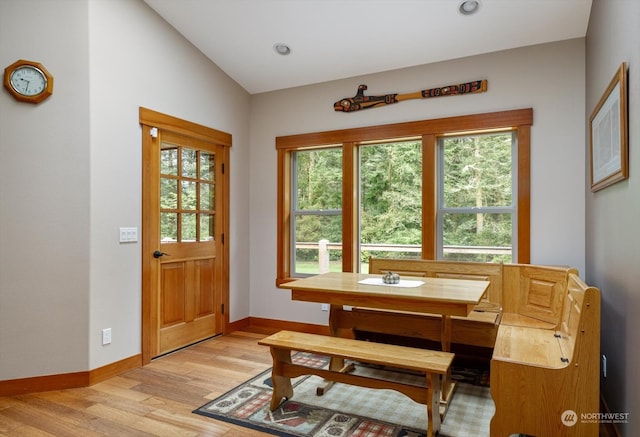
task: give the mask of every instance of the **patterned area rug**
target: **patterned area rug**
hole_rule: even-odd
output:
[[[195,410],[194,413],[284,437],[422,437],[426,435],[426,406],[415,402],[395,391],[370,389],[337,383],[322,396],[316,396],[316,387],[322,383],[322,379],[316,376],[303,376],[293,380],[294,396],[285,402],[273,413],[269,409],[271,394],[271,368],[214,400]],[[453,377],[458,383],[446,416],[441,426],[439,437],[480,437],[489,435],[489,423],[494,411],[494,405],[489,393],[488,372],[475,369],[453,368]],[[423,376],[368,366],[357,363],[355,373],[372,377],[400,381],[417,385],[423,384]],[[308,366],[323,367],[327,365],[327,357],[298,352],[293,358],[294,362]]]

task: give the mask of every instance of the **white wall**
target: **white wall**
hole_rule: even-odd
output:
[[[568,264],[584,272],[584,73],[584,38],[529,47],[360,77],[251,96],[251,316],[323,324],[327,316],[317,304],[291,302],[288,291],[276,289],[276,156],[274,138],[278,136],[312,132],[532,107],[534,111],[534,124],[532,128],[531,175],[531,262],[542,264]],[[359,84],[368,84],[368,95],[410,92],[432,87],[488,78],[488,93],[426,100],[414,100],[353,113],[334,112],[333,103],[343,97],[354,95]]]
[[[141,0],[0,0],[0,65],[7,66],[21,57],[42,62],[55,77],[54,95],[38,106],[16,102],[2,89],[0,99],[0,380],[90,370],[141,353],[141,244],[118,244],[118,227],[141,227],[141,132],[138,122],[138,108],[142,106],[232,134],[231,164],[230,301],[232,321],[249,315],[249,279],[245,273],[249,264],[249,174],[248,170],[249,94],[188,43]],[[101,346],[101,329],[111,327],[113,332],[112,345]]]
[[[249,95],[180,35],[143,2],[126,0],[106,1],[93,0],[89,2],[91,94],[91,299],[90,341],[91,369],[140,352],[141,298],[141,244],[118,244],[118,228],[122,226],[141,226],[141,136],[137,113],[141,106],[230,133],[233,141],[231,153],[231,247],[231,320],[248,316],[248,283],[243,266],[248,264],[248,172],[243,164],[248,160],[248,131]],[[112,326],[112,345],[101,346],[101,329]]]
[[[608,377],[601,380],[601,391],[611,412],[629,412],[629,423],[618,425],[624,436],[640,436],[640,419],[636,414],[640,409],[640,391],[638,387],[637,370],[640,366],[640,352],[636,335],[640,330],[640,268],[640,233],[638,229],[638,218],[640,214],[640,179],[637,174],[640,167],[640,154],[637,149],[640,144],[640,53],[637,48],[640,41],[640,0],[594,0],[586,41],[586,110],[584,116],[587,121],[620,64],[625,60],[628,64],[629,173],[629,179],[594,193],[590,192],[590,181],[586,179],[586,245],[587,281],[601,289],[602,309],[601,352],[607,356]]]
[[[86,370],[88,366],[89,286],[89,159],[89,116],[87,3],[70,0],[60,0],[53,4],[42,0],[0,0],[0,65],[2,69],[19,59],[41,62],[54,77],[54,94],[38,105],[16,102],[3,87],[0,91],[0,380]]]

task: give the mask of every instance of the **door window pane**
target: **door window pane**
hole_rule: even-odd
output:
[[[197,162],[196,158],[197,154],[196,150],[184,148],[182,148],[182,176],[188,178],[197,178],[197,169],[196,164]]]
[[[177,209],[178,190],[177,189],[178,185],[178,181],[174,179],[161,178],[161,195],[160,204],[162,209]]]
[[[177,175],[178,161],[178,149],[170,145],[164,144],[163,145],[160,158],[161,160],[161,166],[160,170],[161,174],[168,175]]]
[[[184,213],[180,215],[181,219],[181,241],[184,242],[192,241],[196,241],[197,232],[196,231],[196,214],[188,213],[190,214]]]
[[[360,150],[360,272],[368,272],[368,257],[421,258],[422,227],[422,146],[420,141],[410,141],[362,146]]]
[[[185,210],[191,210],[196,209],[196,183],[188,181],[182,181],[181,208]]]
[[[215,159],[215,155],[205,152],[200,152],[200,178],[204,180],[210,181],[214,181]]]
[[[178,213],[173,213],[161,212],[160,216],[161,224],[161,242],[165,243],[170,242],[177,242],[177,233]]]
[[[214,185],[206,183],[201,182],[203,183],[199,183],[200,189],[200,204],[199,209],[204,210],[209,210],[214,209]]]
[[[199,241],[208,241],[213,240],[215,236],[214,229],[214,223],[215,223],[213,214],[200,214],[200,236]]]

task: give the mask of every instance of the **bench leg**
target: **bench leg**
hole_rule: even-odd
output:
[[[283,376],[283,364],[291,364],[291,351],[289,350],[272,347],[271,352],[273,363],[272,374],[273,392],[269,410],[273,411],[277,409],[281,403],[283,398],[290,399],[293,395],[293,389],[290,377]]]
[[[427,391],[427,437],[434,437],[438,431],[439,432],[441,425],[440,409],[441,387],[440,375],[436,374],[428,373],[426,375]]]

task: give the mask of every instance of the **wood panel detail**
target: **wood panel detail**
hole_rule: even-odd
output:
[[[214,289],[215,273],[215,264],[214,259],[204,259],[202,260],[195,260],[194,265],[196,271],[197,285],[197,289],[200,291],[196,294],[195,311],[195,317],[197,318],[206,316],[214,313],[215,298],[214,294],[209,291]]]
[[[161,266],[161,274],[162,278],[161,282],[162,288],[161,293],[162,307],[161,319],[161,328],[165,328],[186,321],[185,290],[185,268],[184,263],[163,263]]]
[[[525,267],[521,269],[522,280],[521,299],[518,310],[519,314],[550,323],[555,324],[559,323],[559,317],[561,313],[563,300],[563,293],[566,288],[567,277],[565,272],[548,270],[544,271],[540,271],[537,269]]]

